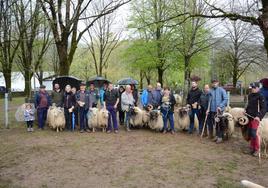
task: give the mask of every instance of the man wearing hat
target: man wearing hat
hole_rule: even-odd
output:
[[[260,86],[258,82],[255,82],[250,84],[251,92],[248,96],[248,104],[246,108],[246,115],[248,116],[249,120],[248,128],[249,128],[248,134],[250,141],[250,153],[254,156],[258,156],[260,147],[259,137],[257,133],[257,131],[259,124],[261,120],[264,116],[266,112],[265,99],[260,93],[260,89],[259,88]]]
[[[86,91],[86,84],[82,82],[80,85],[80,89],[76,94],[76,99],[79,113],[80,121],[80,133],[83,133],[85,131],[89,132],[89,130],[87,124],[87,120],[86,116],[88,111],[90,102],[89,95],[90,95],[88,91]]]
[[[35,95],[35,107],[37,110],[38,121],[38,125],[39,129],[44,129],[45,122],[46,120],[48,107],[51,105],[51,100],[49,95],[45,89],[47,87],[43,85],[40,85],[40,89],[39,90]]]
[[[268,78],[265,78],[260,81],[262,84],[262,88],[260,89],[260,93],[264,96],[266,103],[266,112],[268,112]]]
[[[215,123],[215,115],[216,115],[223,112],[227,104],[228,98],[225,90],[221,87],[219,87],[219,83],[218,79],[214,78],[211,82],[212,83],[212,87],[210,91],[210,100],[209,98],[210,103],[210,107],[207,112],[208,114],[208,122],[209,134],[209,138],[212,139],[213,137],[213,126]],[[221,127],[216,127],[216,136],[214,140],[217,143],[221,143],[223,138],[223,131],[219,128]]]

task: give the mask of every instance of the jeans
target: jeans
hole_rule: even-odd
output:
[[[112,130],[112,123],[113,121],[113,126],[114,130],[118,130],[117,120],[116,115],[116,109],[113,107],[115,106],[109,105],[107,107],[108,112],[109,110],[108,125],[108,130]]]
[[[88,128],[87,123],[87,114],[88,110],[83,107],[79,107],[79,111],[80,123],[80,130],[86,130]]]
[[[125,112],[121,110],[119,110],[119,121],[121,124],[124,123],[124,117],[125,119],[124,115],[125,117]]]
[[[42,129],[44,128],[45,123],[47,116],[47,108],[39,108],[37,109],[38,121],[38,127]]]
[[[209,134],[212,135],[213,135],[213,127],[215,123],[215,118],[216,112],[209,112],[207,122],[208,120],[207,124],[208,122],[208,126]]]
[[[129,128],[130,124],[130,111],[126,111],[125,122],[126,128]]]
[[[190,126],[188,131],[189,133],[193,133],[194,126],[194,122],[195,114],[196,114],[198,118],[199,116],[199,110],[197,109],[192,109],[190,116]]]
[[[169,119],[169,121],[171,130],[174,131],[174,121],[173,114],[174,114],[173,112],[169,110],[161,109],[162,116],[163,120],[164,126],[163,130],[167,130],[167,123]]]

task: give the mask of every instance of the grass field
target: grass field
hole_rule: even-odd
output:
[[[245,179],[264,185],[268,186],[268,159],[262,161],[261,165],[258,164],[258,160],[248,155],[243,154],[242,151],[246,149],[248,144],[241,137],[238,129],[233,138],[224,144],[218,145],[207,139],[200,140],[196,135],[190,136],[180,132],[175,135],[167,134],[165,135],[147,130],[134,130],[128,134],[122,127],[119,134],[107,134],[102,132],[92,133],[65,132],[57,133],[47,129],[43,131],[36,131],[33,133],[27,133],[24,124],[15,122],[14,115],[17,106],[23,102],[22,98],[14,98],[11,104],[9,115],[11,119],[10,129],[4,129],[2,123],[0,131],[0,187],[153,187],[224,187],[229,188],[236,187],[240,187],[240,180]],[[1,99],[1,114],[0,119],[3,123],[3,102]]]

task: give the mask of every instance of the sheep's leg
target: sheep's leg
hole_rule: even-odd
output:
[[[105,132],[105,128],[102,128],[102,132]]]
[[[95,132],[95,128],[93,126],[92,130],[93,134]]]
[[[58,128],[57,126],[56,131],[59,132],[59,127]]]

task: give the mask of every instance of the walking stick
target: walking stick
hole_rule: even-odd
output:
[[[75,116],[73,111],[72,113],[72,128],[73,132],[75,128]]]
[[[208,116],[208,113],[206,113],[206,115],[203,126],[202,131],[202,132],[200,137],[202,140],[204,132],[206,125],[205,127]],[[209,110],[210,109],[210,105],[211,101],[210,99],[207,110]]]

